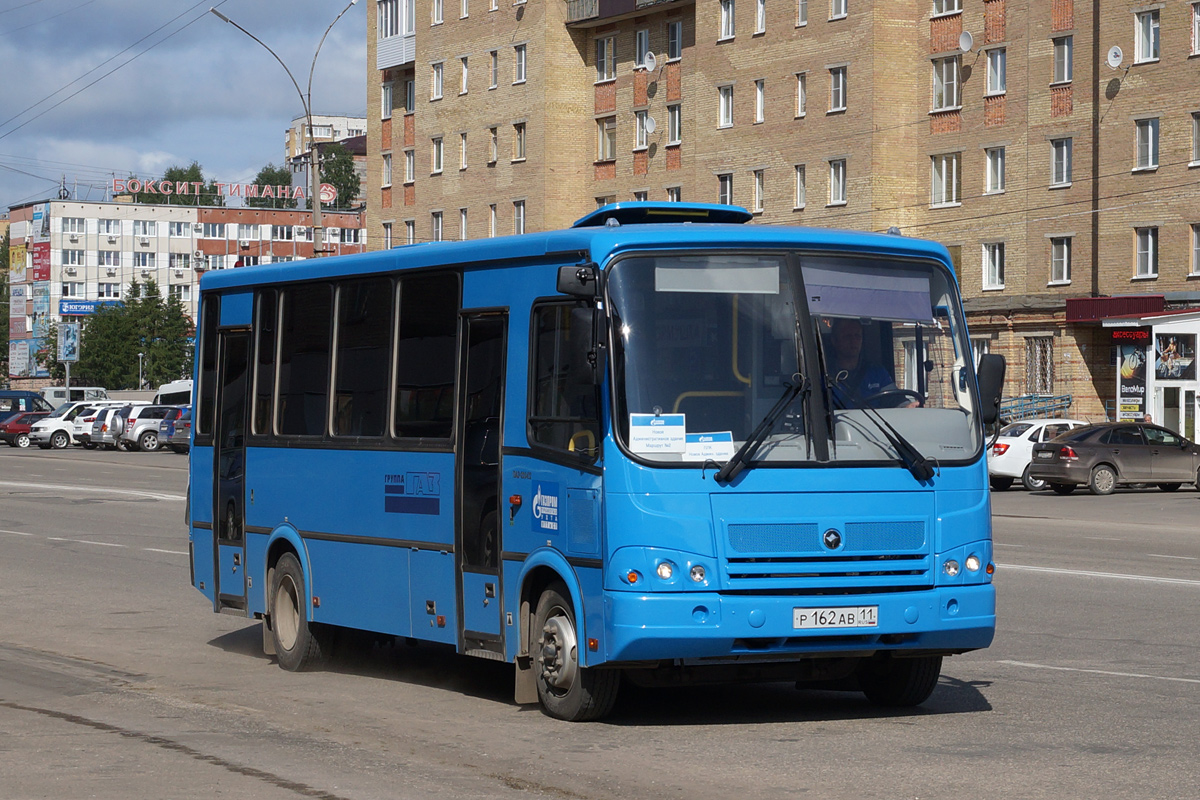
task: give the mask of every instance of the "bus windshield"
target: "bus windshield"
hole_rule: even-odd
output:
[[[617,400],[614,428],[631,454],[651,462],[727,462],[768,415],[774,419],[752,456],[755,463],[818,461],[896,463],[909,445],[934,463],[966,460],[979,454],[983,440],[975,413],[972,353],[950,272],[933,262],[766,251],[751,253],[661,254],[623,258],[609,268],[608,289],[612,319]],[[783,397],[786,408],[774,409]]]

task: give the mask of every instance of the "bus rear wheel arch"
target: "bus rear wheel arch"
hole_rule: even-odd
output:
[[[549,716],[568,721],[582,721],[599,719],[610,712],[615,702],[621,676],[617,671],[583,667],[579,662],[579,641],[575,612],[566,586],[558,580],[547,585],[539,596],[531,630],[530,651],[540,705]]]
[[[279,664],[284,670],[301,671],[317,668],[324,663],[332,646],[332,633],[327,627],[309,620],[306,581],[302,567],[293,552],[284,552],[270,572],[268,605],[270,616],[269,624],[272,645]]]

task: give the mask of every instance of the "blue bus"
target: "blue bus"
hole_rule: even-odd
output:
[[[515,664],[515,699],[565,720],[597,719],[611,710],[623,679],[650,686],[695,681],[782,681],[851,688],[882,705],[915,705],[934,692],[943,657],[989,646],[995,630],[993,562],[984,428],[996,419],[1005,362],[992,354],[975,363],[948,251],[938,244],[894,235],[755,225],[740,207],[622,202],[600,208],[565,230],[476,241],[408,245],[386,251],[206,273],[201,283],[189,513],[191,580],[217,611],[262,620],[264,648],[288,671],[319,666],[346,628],[451,645],[463,654]]]

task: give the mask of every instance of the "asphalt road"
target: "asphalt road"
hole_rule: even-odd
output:
[[[1001,624],[992,648],[947,660],[934,697],[915,711],[880,712],[855,694],[796,690],[788,684],[625,691],[610,720],[570,726],[511,703],[512,667],[465,658],[439,648],[351,643],[323,673],[286,674],[261,652],[260,626],[241,618],[213,614],[207,601],[189,586],[184,522],[185,458],[171,454],[19,451],[0,449],[0,798],[346,798],[696,798],[1194,798],[1200,795],[1200,530],[1200,494],[1189,487],[1175,493],[1121,491],[1107,498],[1012,491],[994,497]]]

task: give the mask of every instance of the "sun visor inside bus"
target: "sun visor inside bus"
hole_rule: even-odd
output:
[[[854,272],[835,267],[806,264],[801,267],[811,313],[816,316],[858,317],[911,322],[932,322],[930,277],[927,273],[911,270],[856,265]]]
[[[657,266],[655,270],[655,291],[662,292],[765,294],[778,294],[780,290],[780,269],[778,263],[765,263],[754,261],[744,265],[728,266]]]

